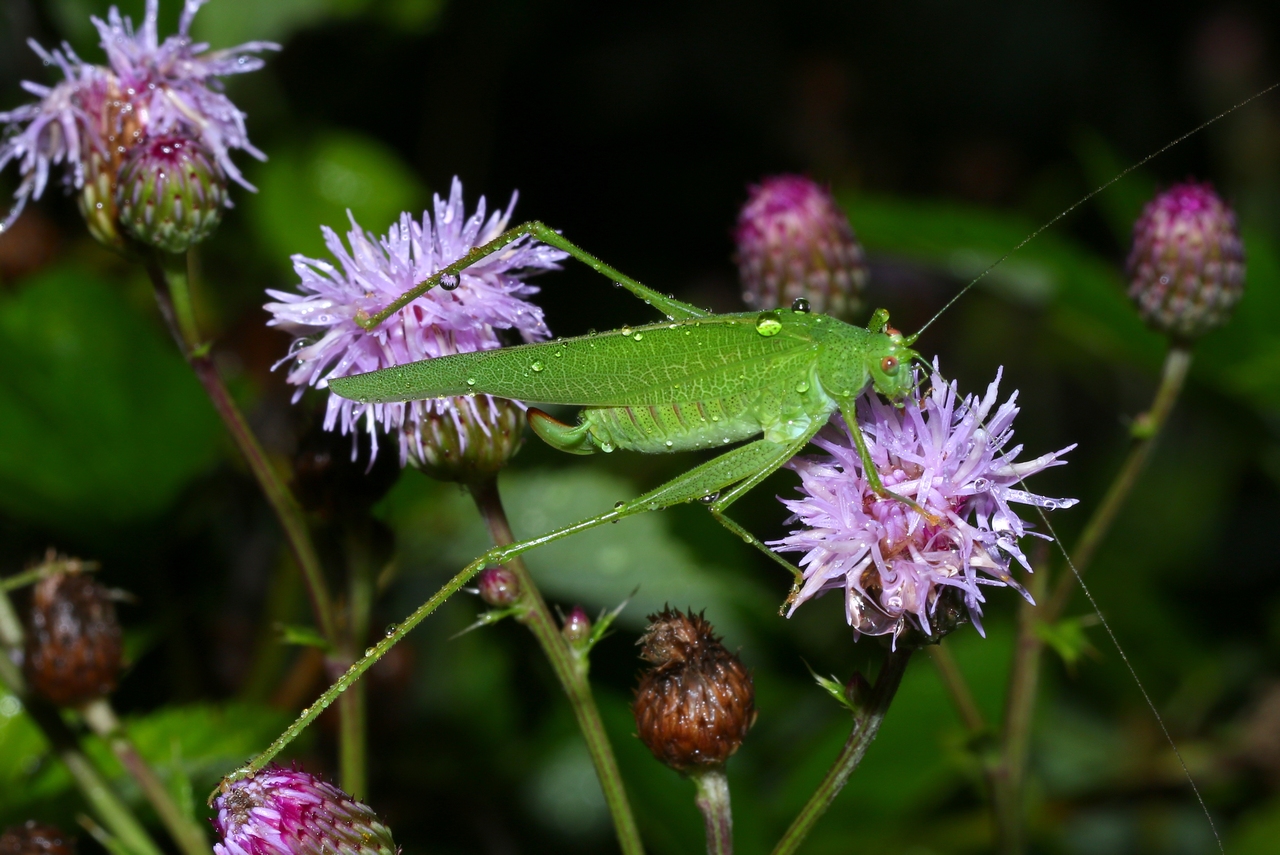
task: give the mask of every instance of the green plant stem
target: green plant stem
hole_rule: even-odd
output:
[[[98,563],[71,558],[65,559],[55,557],[51,554],[45,561],[25,571],[0,579],[0,591],[10,592],[35,583],[50,576],[66,572],[92,572],[99,569]]]
[[[733,850],[732,833],[732,815],[729,785],[722,766],[689,773],[696,787],[695,803],[704,816],[708,855],[732,855]]]
[[[929,645],[926,649],[931,659],[936,667],[966,729],[971,736],[979,736],[987,731],[987,725],[980,712],[973,694],[949,649],[941,641],[937,644]]]
[[[1048,600],[1043,599],[1048,589],[1047,569],[1030,577],[1028,588],[1040,606],[1023,603],[1019,611],[1018,634],[1011,668],[994,801],[1001,853],[1015,855],[1025,850],[1023,811],[1025,773],[1040,672],[1043,643],[1036,626],[1058,622],[1077,584],[1077,577],[1086,571],[1135,486],[1184,385],[1193,354],[1185,344],[1173,343],[1166,355],[1159,384],[1150,409],[1135,421],[1132,447],[1104,497],[1085,526]]]
[[[132,855],[162,855],[161,851],[128,807],[110,787],[81,748],[76,734],[70,729],[57,710],[29,692],[22,674],[8,655],[8,651],[20,648],[22,644],[22,627],[7,595],[0,590],[0,646],[0,679],[18,698],[25,710],[69,772],[78,790],[104,825]]]
[[[191,366],[247,463],[281,525],[291,550],[304,578],[314,615],[321,634],[336,647],[338,640],[329,594],[322,567],[300,507],[270,461],[220,377],[210,356],[208,344],[201,341],[194,316],[184,256],[168,256],[163,264],[152,260],[147,266],[160,309],[183,355]]]
[[[369,636],[369,623],[373,605],[375,571],[366,532],[354,523],[347,527],[345,539],[348,577],[348,590],[346,659],[335,678],[355,661]],[[367,696],[364,681],[356,681],[338,700],[340,719],[340,775],[343,789],[357,798],[367,798]]]
[[[210,845],[201,826],[183,813],[154,770],[141,755],[121,725],[108,701],[100,697],[81,708],[81,716],[90,729],[104,740],[155,810],[161,822],[185,855],[209,855]]]
[[[862,759],[871,743],[875,738],[889,706],[900,684],[912,651],[905,649],[889,652],[874,686],[864,705],[855,714],[851,734],[831,768],[773,851],[774,855],[786,855],[794,853],[834,800]]]
[[[564,639],[521,557],[515,557],[503,565],[518,579],[522,598],[528,607],[520,619],[531,631],[544,651],[570,703],[588,748],[613,820],[620,847],[624,855],[642,855],[643,846],[614,755],[593,697],[587,676],[588,662],[586,656],[578,657]],[[515,543],[497,488],[496,478],[492,477],[467,486],[497,546]]]
[[[1133,443],[1128,455],[1104,497],[1084,528],[1071,554],[1071,562],[1076,572],[1083,575],[1127,500],[1148,460],[1155,443],[1184,385],[1193,355],[1186,345],[1172,344],[1166,356],[1159,385],[1150,410],[1135,422]],[[1061,574],[1052,597],[1041,618],[1051,623],[1056,621],[1064,611],[1076,584],[1075,574],[1068,571]]]

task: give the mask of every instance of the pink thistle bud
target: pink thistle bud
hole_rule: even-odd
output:
[[[387,827],[380,822],[372,810],[335,786],[299,769],[288,770],[273,765],[254,776],[231,784],[216,800],[217,815],[213,824],[222,841],[214,846],[215,855],[397,855],[398,850]]]
[[[563,619],[562,634],[565,639],[571,646],[579,647],[585,644],[591,635],[591,621],[585,610],[580,606],[576,605]]]
[[[211,153],[197,141],[175,136],[164,136],[143,142],[131,148],[116,179],[116,206],[121,226],[137,241],[170,253],[180,253],[210,236],[217,227],[228,199],[226,178]]]
[[[519,599],[521,594],[519,581],[515,574],[503,567],[492,567],[483,571],[478,577],[477,582],[480,597],[487,604],[496,608],[505,608],[514,605]]]
[[[741,210],[734,236],[744,300],[751,308],[766,310],[793,305],[799,299],[807,300],[811,310],[847,320],[859,311],[867,276],[864,253],[844,212],[838,206],[829,190],[800,175],[773,176],[750,188],[748,200]]]
[[[1155,329],[1178,339],[1193,339],[1227,322],[1242,293],[1245,275],[1245,253],[1234,213],[1208,184],[1188,182],[1171,187],[1147,204],[1134,227],[1133,246],[1128,259],[1129,293],[1144,321]]]

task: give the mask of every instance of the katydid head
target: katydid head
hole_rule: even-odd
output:
[[[920,359],[920,355],[909,347],[900,332],[886,326],[884,331],[874,336],[866,352],[866,366],[875,390],[885,397],[896,402],[908,396],[913,388],[912,362]]]

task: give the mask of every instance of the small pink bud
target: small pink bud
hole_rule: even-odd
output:
[[[591,621],[584,609],[580,606],[575,605],[573,609],[563,618],[562,635],[571,646],[579,646],[583,644],[591,637]]]
[[[1187,182],[1169,188],[1147,204],[1134,227],[1133,246],[1128,259],[1129,293],[1145,322],[1156,330],[1180,339],[1193,339],[1227,322],[1244,289],[1245,255],[1234,212],[1227,206],[1208,183]]]
[[[214,846],[215,855],[397,855],[397,848],[387,827],[380,822],[372,810],[335,786],[301,770],[270,766],[253,777],[230,784],[216,799],[217,814],[213,824],[222,841]]]
[[[477,579],[477,583],[481,599],[487,604],[496,608],[504,608],[512,606],[519,600],[521,591],[518,579],[515,574],[503,567],[492,567],[483,571]]]
[[[740,212],[734,237],[744,300],[751,308],[766,310],[791,307],[804,299],[813,311],[848,320],[859,311],[867,274],[864,255],[846,215],[837,205],[830,191],[801,175],[783,175],[766,178],[750,189],[748,200]]]

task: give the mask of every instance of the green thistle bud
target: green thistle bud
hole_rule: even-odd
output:
[[[510,400],[485,397],[457,398],[442,412],[428,410],[417,423],[409,421],[410,429],[416,429],[416,436],[408,437],[409,461],[431,477],[441,480],[474,483],[500,471],[519,449],[522,443],[525,418],[523,410]]]
[[[218,226],[227,200],[227,179],[208,150],[197,141],[176,137],[158,137],[134,146],[127,154],[116,181],[116,203],[120,225],[136,241],[172,253],[180,253],[210,236]]]
[[[477,586],[481,599],[490,606],[496,608],[506,608],[514,605],[520,600],[521,590],[519,580],[515,574],[504,567],[492,567],[483,571],[477,578]]]
[[[573,647],[581,648],[591,638],[591,620],[583,608],[576,604],[571,611],[563,617],[562,634],[566,641]]]

